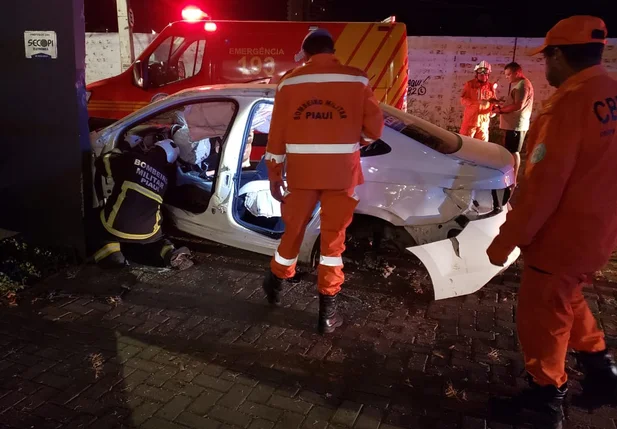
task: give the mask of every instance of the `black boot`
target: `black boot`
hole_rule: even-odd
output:
[[[267,298],[268,302],[272,305],[280,305],[280,294],[282,287],[283,279],[276,277],[270,270],[266,275],[262,286]]]
[[[574,403],[578,406],[592,410],[607,405],[617,403],[617,365],[606,349],[604,351],[592,353],[582,352],[575,353],[576,359],[585,376],[581,383],[584,393],[575,399]]]
[[[557,388],[554,386],[539,386],[529,377],[529,386],[516,396],[510,399],[492,398],[490,403],[491,415],[494,419],[507,418],[509,424],[532,423],[534,428],[541,429],[562,429],[564,424],[564,418],[563,403],[567,394],[567,385]],[[529,421],[522,422],[513,420],[522,418]],[[524,410],[530,411],[531,413],[523,413]]]
[[[187,247],[182,247],[173,250],[168,254],[170,255],[168,263],[172,268],[179,270],[185,270],[193,266],[195,264],[192,260],[192,254]]]
[[[319,309],[318,332],[322,334],[335,332],[333,331],[342,325],[343,319],[341,315],[337,313],[336,302],[336,295],[327,295],[319,294]]]

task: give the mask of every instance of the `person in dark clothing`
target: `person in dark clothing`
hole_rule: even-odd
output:
[[[103,268],[121,267],[127,264],[126,254],[131,260],[148,265],[165,266],[181,269],[186,269],[193,265],[190,252],[185,246],[176,250],[172,243],[163,237],[161,227],[162,223],[161,206],[167,190],[175,179],[176,171],[176,162],[179,150],[172,140],[162,140],[149,147],[139,144],[143,140],[136,136],[127,136],[126,143],[130,146],[130,150],[124,152],[118,148],[98,158],[95,164],[96,169],[103,177],[112,178],[114,182],[113,190],[95,223],[94,239],[94,261]]]

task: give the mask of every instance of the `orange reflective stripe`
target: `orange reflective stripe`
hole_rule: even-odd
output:
[[[286,144],[287,154],[352,154],[360,149],[359,143],[341,144]]]
[[[278,88],[279,90],[284,86],[311,83],[361,83],[368,86],[369,80],[367,77],[355,75],[332,73],[317,73],[315,74],[307,74],[288,78],[279,84]]]

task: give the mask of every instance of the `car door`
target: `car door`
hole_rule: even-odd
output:
[[[210,222],[209,228],[216,231],[212,240],[223,244],[266,255],[272,255],[278,245],[279,239],[266,237],[240,225],[234,218],[233,214],[237,184],[238,175],[242,173],[241,164],[244,151],[244,143],[248,137],[251,112],[256,104],[264,101],[263,97],[246,96],[237,98],[238,102],[238,113],[225,143],[223,153],[219,167],[215,188],[210,204],[209,210]]]

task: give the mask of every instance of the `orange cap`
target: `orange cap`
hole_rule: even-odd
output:
[[[607,43],[607,29],[603,20],[597,17],[585,15],[577,15],[559,21],[554,27],[550,29],[546,35],[544,44],[529,54],[533,56],[544,51],[548,46],[565,45],[571,45],[593,43]]]

